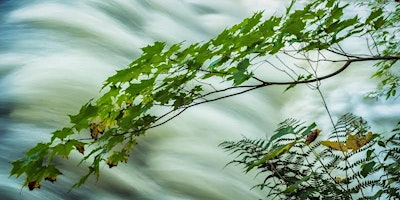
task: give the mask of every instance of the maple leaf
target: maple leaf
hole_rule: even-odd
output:
[[[120,151],[114,151],[114,153],[110,156],[108,157],[107,161],[107,165],[111,168],[118,165],[118,162],[122,162],[127,163],[129,156],[129,154],[124,150]]]
[[[58,175],[62,175],[62,173],[57,169],[55,165],[49,165],[46,169],[45,173],[44,174],[44,180],[50,181],[51,182],[55,182]]]

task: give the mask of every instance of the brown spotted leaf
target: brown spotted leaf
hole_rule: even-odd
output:
[[[29,190],[34,190],[36,188],[40,188],[41,184],[40,182],[36,181],[32,181],[28,183],[28,186]]]
[[[52,183],[56,181],[56,177],[45,177],[45,180],[48,181],[52,182]]]
[[[102,134],[104,131],[104,125],[103,127],[102,123],[90,123],[89,126],[92,139],[97,140],[100,134]]]
[[[122,162],[127,163],[129,156],[129,155],[126,151],[122,150],[124,151],[114,151],[112,155],[107,158],[107,165],[111,168],[118,165],[118,162]]]
[[[315,141],[316,137],[317,138],[321,131],[320,129],[314,129],[316,130],[312,130],[309,134],[308,132],[305,142],[308,145],[314,141]]]
[[[76,146],[75,147],[79,153],[80,152],[83,156],[84,155],[84,151],[85,151],[84,145],[82,143],[78,143],[74,145]]]

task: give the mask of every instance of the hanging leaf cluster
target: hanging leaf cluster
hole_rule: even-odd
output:
[[[384,2],[384,6],[380,3],[370,4],[371,13],[365,22],[367,24],[366,29],[368,33],[374,37],[370,51],[376,52],[376,54],[381,55],[400,56],[400,30],[399,26],[400,18],[400,3],[390,2]],[[398,95],[397,91],[400,86],[400,76],[392,67],[399,64],[397,61],[380,61],[374,65],[377,69],[373,76],[381,79],[381,81],[377,88],[377,90],[369,93],[369,97],[377,98],[381,96],[385,96],[387,100],[392,97],[397,97]]]

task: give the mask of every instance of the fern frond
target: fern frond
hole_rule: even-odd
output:
[[[263,182],[252,187],[267,191],[267,199],[320,199],[352,199],[358,196],[367,199],[371,199],[381,197],[398,198],[400,187],[400,168],[398,164],[400,160],[400,122],[392,132],[393,136],[381,142],[382,137],[378,134],[372,134],[369,126],[365,120],[355,115],[348,113],[339,118],[332,132],[328,135],[328,139],[335,142],[339,141],[348,146],[348,150],[344,151],[323,145],[318,140],[307,143],[306,137],[317,125],[313,124],[304,127],[304,123],[294,119],[288,119],[282,122],[268,140],[263,139],[255,140],[245,138],[237,142],[225,142],[220,145],[227,151],[237,155],[236,159],[227,164],[238,164],[243,166],[246,172],[253,168],[257,170],[256,176],[264,175]],[[363,194],[366,189],[374,189],[376,194]]]

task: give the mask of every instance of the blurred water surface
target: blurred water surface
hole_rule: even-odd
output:
[[[243,175],[240,168],[232,166],[224,167],[231,157],[217,146],[221,141],[239,139],[244,135],[254,138],[263,138],[275,128],[275,124],[288,117],[298,117],[305,120],[320,121],[322,126],[327,127],[327,117],[315,92],[302,87],[282,95],[282,88],[268,88],[225,100],[194,108],[162,127],[150,131],[147,136],[141,139],[128,164],[111,169],[103,165],[99,181],[91,180],[81,188],[67,192],[86,168],[77,166],[76,157],[72,156],[67,162],[63,162],[64,176],[60,177],[55,184],[44,183],[41,189],[30,192],[21,188],[22,181],[8,175],[11,167],[10,162],[21,157],[26,150],[38,142],[48,140],[50,131],[68,124],[67,114],[75,114],[81,105],[97,95],[104,80],[118,69],[125,67],[140,54],[140,48],[156,40],[166,41],[171,44],[184,41],[188,43],[206,41],[225,28],[239,22],[256,11],[265,10],[266,15],[281,12],[285,5],[281,1],[245,0],[198,0],[112,0],[108,1],[86,0],[57,1],[53,0],[0,1],[0,166],[0,199],[97,199],[172,199],[258,199],[264,197],[259,190],[248,190],[258,182],[253,175]],[[391,123],[400,109],[394,101],[387,104],[363,100],[361,96],[374,87],[369,78],[370,70],[358,65],[354,69],[347,71],[347,75],[357,72],[357,76],[341,76],[337,79],[324,83],[324,91],[334,114],[338,115],[350,112],[363,115],[374,123],[384,125]]]

